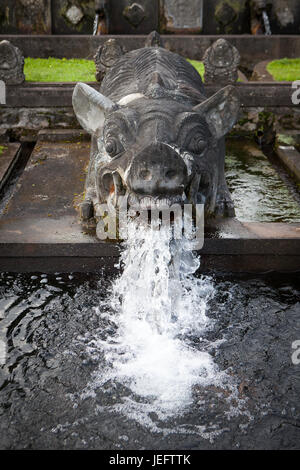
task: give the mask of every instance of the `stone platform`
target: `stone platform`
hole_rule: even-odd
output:
[[[0,271],[21,272],[87,272],[98,271],[102,269],[113,270],[119,256],[120,248],[118,243],[96,241],[94,236],[85,232],[80,223],[78,215],[78,205],[83,196],[85,176],[89,158],[90,144],[82,133],[78,134],[52,131],[41,133],[24,171],[17,181],[12,192],[3,205],[0,220]],[[201,270],[206,271],[253,272],[281,271],[288,272],[300,270],[300,224],[254,223],[242,223],[234,218],[207,229],[204,246],[200,252],[201,258]],[[6,144],[11,150],[11,155],[16,155],[18,151],[18,144]]]

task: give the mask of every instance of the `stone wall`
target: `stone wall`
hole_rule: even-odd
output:
[[[52,30],[51,19],[51,0],[1,0],[0,5],[0,34],[51,34]]]
[[[21,141],[35,141],[38,131],[42,129],[68,129],[79,128],[78,122],[74,114],[72,107],[53,107],[27,108],[29,107],[18,108],[0,107],[0,132],[6,130],[8,131],[11,139]]]
[[[188,0],[189,8],[186,8],[186,0],[107,0],[108,8],[109,34],[147,34],[154,29],[167,33],[190,33],[215,34],[239,34],[250,33],[251,16],[250,9],[251,0]],[[92,34],[95,14],[95,0],[0,0],[0,34]],[[300,34],[300,0],[266,0],[268,5],[268,13],[270,17],[270,25],[273,34]],[[201,13],[203,4],[203,15]]]
[[[73,107],[65,107],[13,108],[5,107],[7,108],[0,108],[0,132],[7,130],[11,139],[25,141],[34,141],[39,130],[44,129],[78,129],[79,125],[73,111]],[[288,107],[249,107],[241,109],[240,117],[231,134],[232,135],[255,137],[260,134],[267,140],[273,136],[275,131],[279,133],[283,133],[288,130],[300,130],[300,109]]]

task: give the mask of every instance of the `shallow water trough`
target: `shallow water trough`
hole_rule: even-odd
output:
[[[108,271],[114,270],[120,253],[119,243],[97,241],[93,235],[85,232],[80,223],[77,207],[83,196],[85,173],[89,158],[90,142],[83,140],[87,137],[80,131],[60,131],[53,132],[42,131],[24,171],[12,186],[9,196],[2,202],[0,224],[0,270],[15,272],[87,272],[98,271],[104,268]],[[281,271],[292,272],[300,269],[300,223],[277,223],[241,222],[236,219],[229,219],[206,229],[204,248],[200,250],[202,271],[253,272]]]

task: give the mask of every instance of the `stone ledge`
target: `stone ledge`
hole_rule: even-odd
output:
[[[300,182],[300,154],[297,149],[293,146],[283,146],[279,145],[275,150],[275,152],[284,165],[288,168],[294,177]]]
[[[60,107],[72,108],[72,95],[75,83],[39,83],[33,82],[24,85],[7,87],[7,104],[0,106],[0,111],[12,108],[50,108]],[[295,91],[292,87],[291,82],[249,82],[245,83],[237,83],[236,86],[240,94],[242,107],[271,107],[278,108],[283,107],[298,108],[292,102],[292,95]],[[221,88],[217,86],[204,84],[208,96],[210,96]],[[88,84],[94,88],[99,89],[99,82],[89,82]]]

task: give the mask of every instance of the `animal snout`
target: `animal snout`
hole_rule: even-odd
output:
[[[171,194],[182,194],[187,181],[187,168],[185,163],[182,158],[173,148],[166,144],[159,143],[149,145],[138,153],[135,157],[130,167],[127,183],[131,190],[137,193],[156,196]]]

